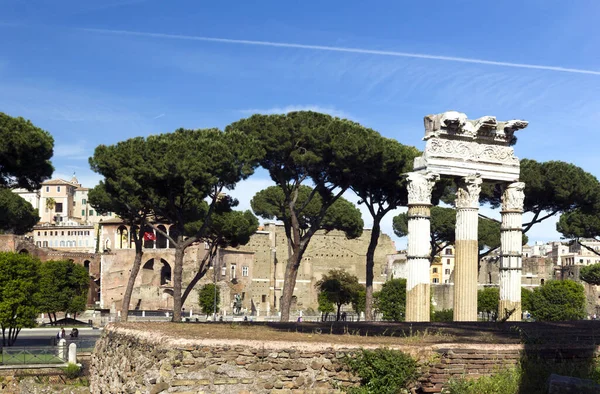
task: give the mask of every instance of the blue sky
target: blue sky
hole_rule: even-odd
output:
[[[89,170],[87,159],[98,144],[111,144],[130,137],[171,131],[177,128],[222,127],[255,112],[274,113],[297,109],[312,109],[350,118],[401,142],[423,148],[423,115],[455,109],[473,118],[491,114],[502,120],[518,118],[530,121],[529,127],[518,134],[517,156],[541,160],[562,160],[572,162],[599,177],[597,132],[600,121],[600,24],[600,3],[596,1],[436,1],[423,2],[293,1],[219,2],[140,0],[67,1],[53,0],[0,0],[0,111],[29,119],[55,136],[55,177],[71,178],[73,171],[84,185],[92,187],[99,178]],[[233,191],[244,209],[255,192],[271,183],[262,171]],[[529,234],[531,241],[559,239],[552,221],[535,226]],[[391,214],[383,227],[391,235]]]

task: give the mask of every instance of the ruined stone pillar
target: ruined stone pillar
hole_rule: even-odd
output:
[[[457,192],[456,205],[455,251],[454,285],[454,298],[453,302],[454,314],[454,321],[477,321],[477,295],[478,273],[478,221],[479,199],[482,180],[479,175],[470,175],[459,180]]]
[[[522,251],[522,217],[524,198],[524,190],[525,184],[521,182],[516,182],[508,185],[505,190],[502,196],[501,227],[501,252],[499,272],[500,280],[500,294],[498,319],[504,319],[508,317],[508,321],[520,321],[522,317],[521,304]]]
[[[439,175],[430,173],[414,173],[409,173],[407,180],[408,192],[408,239],[407,262],[408,273],[406,293],[406,321],[430,321],[430,259],[430,217],[431,193],[435,182],[439,179]]]

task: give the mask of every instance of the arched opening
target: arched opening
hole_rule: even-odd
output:
[[[19,252],[19,254],[29,254],[29,251],[26,249],[21,249]]]
[[[40,241],[36,241],[36,245],[37,247],[41,247],[41,242]]]
[[[154,259],[151,259],[147,261],[142,268],[145,270],[153,270],[154,268]]]
[[[162,266],[161,267],[160,281],[160,285],[170,285],[171,283],[171,266],[163,259],[161,259]]]
[[[64,247],[65,245],[65,241],[60,241],[60,247]]]
[[[48,247],[48,241],[43,241],[43,247]]]
[[[89,260],[85,260],[84,263],[84,267],[88,273],[89,275],[90,267],[90,262]]]
[[[543,279],[541,279],[540,284],[543,286],[545,282],[545,280]]]
[[[155,236],[154,229],[150,226],[145,226],[143,232],[142,231],[143,241],[143,247],[147,249],[151,249],[154,248],[155,240],[154,242]]]
[[[156,248],[167,248],[167,239],[164,235],[157,231],[156,234]],[[167,231],[164,225],[158,225],[157,228],[166,233]]]
[[[118,227],[117,231],[118,239],[118,243],[117,247],[120,249],[126,248],[128,247],[127,243],[128,237],[128,231],[126,226],[122,225]]]
[[[111,243],[110,239],[106,239],[104,243],[104,249],[105,251],[109,251],[111,248]],[[80,243],[80,247],[81,245],[81,241],[79,241]]]
[[[139,230],[138,226],[132,226],[130,232],[130,237],[129,235],[130,241],[130,248],[135,248],[135,238],[137,235],[139,231]]]

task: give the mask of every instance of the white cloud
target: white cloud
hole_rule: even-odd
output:
[[[272,114],[286,114],[290,112],[301,111],[310,111],[324,113],[328,114],[332,116],[349,119],[353,118],[350,114],[342,110],[339,110],[333,107],[322,106],[316,105],[290,105],[282,107],[274,107],[266,109],[248,109],[240,110],[240,112],[246,115],[259,114],[263,114],[267,115]]]

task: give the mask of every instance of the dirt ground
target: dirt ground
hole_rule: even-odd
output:
[[[485,322],[469,323],[452,322],[444,323],[385,323],[381,322],[371,323],[367,322],[305,323],[215,323],[155,323],[151,322],[135,323],[120,323],[119,327],[155,332],[158,336],[194,340],[200,339],[223,340],[231,339],[259,341],[280,341],[316,343],[325,342],[334,344],[397,345],[408,345],[450,343],[477,343],[500,344],[536,343],[541,344],[562,343],[579,344],[600,343],[600,321],[577,321],[575,322],[543,323],[520,322],[490,323]]]

